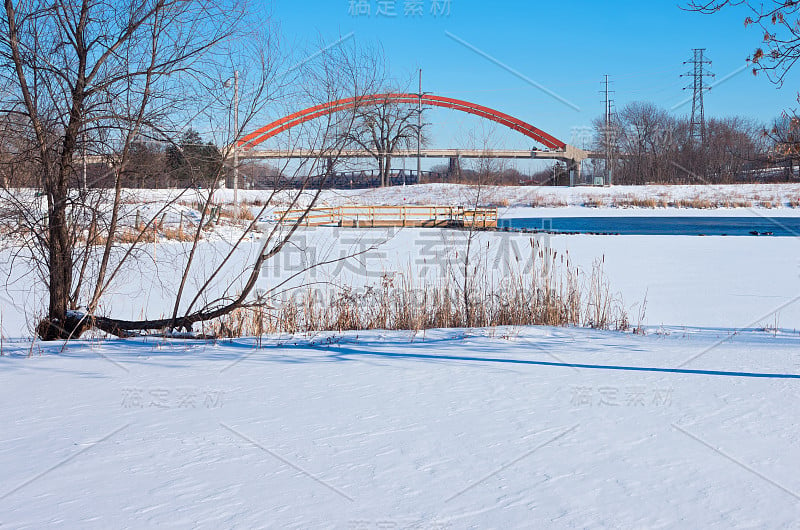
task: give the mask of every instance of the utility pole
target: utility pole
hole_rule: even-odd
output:
[[[86,133],[84,130],[83,135],[82,156],[82,180],[81,184],[82,190],[85,194],[87,191],[87,167],[86,144]]]
[[[422,100],[423,96],[422,87],[422,70],[420,67],[419,72],[419,81],[418,104],[418,117],[417,140],[417,183],[421,185],[421,138],[422,116]]]
[[[238,112],[239,92],[239,71],[235,69],[234,76],[234,136],[233,153],[234,175],[233,181],[234,189],[234,210],[236,218],[238,218],[238,174],[239,170],[238,163],[238,146],[239,124]]]
[[[605,158],[605,166],[607,183],[610,187],[613,183],[613,163],[612,159],[613,155],[612,142],[613,112],[613,101],[610,96],[614,93],[610,89],[610,83],[609,76],[606,73],[604,83],[604,136]]]
[[[704,79],[707,77],[714,77],[714,74],[705,71],[705,65],[711,66],[712,62],[706,59],[704,55],[705,49],[693,49],[693,58],[682,64],[691,64],[693,69],[680,77],[692,77],[693,81],[692,85],[683,89],[686,90],[693,89],[693,99],[692,112],[690,126],[690,133],[691,137],[703,144],[705,139],[704,98],[704,92],[712,88],[704,86]]]

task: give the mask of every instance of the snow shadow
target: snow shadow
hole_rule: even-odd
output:
[[[625,341],[599,341],[589,339],[609,339],[608,333],[593,331],[600,335],[574,337],[562,330],[546,332],[538,330],[516,342],[484,335],[455,331],[438,330],[422,339],[410,333],[381,335],[376,333],[314,336],[272,338],[259,341],[253,338],[222,340],[212,342],[197,340],[180,341],[159,339],[119,339],[95,342],[77,341],[66,346],[62,343],[38,343],[36,356],[84,359],[92,356],[110,361],[126,370],[135,366],[187,369],[199,360],[219,363],[220,372],[241,368],[249,363],[304,364],[354,362],[370,359],[421,361],[440,364],[465,363],[497,367],[532,366],[615,372],[638,372],[760,379],[800,380],[800,374],[699,369],[646,366],[630,363],[630,357],[656,353],[646,343]],[[565,350],[576,346],[583,354],[602,353],[610,350],[627,352],[628,362],[612,363],[567,362],[558,356],[571,353]],[[0,366],[4,371],[18,368],[52,370],[51,366],[20,365],[11,360],[30,355],[30,347],[21,342],[5,349],[5,357],[0,357]],[[798,340],[793,338],[770,340],[770,345],[796,348]],[[521,346],[540,359],[521,358]],[[107,374],[86,371],[79,369],[83,376],[103,377]],[[756,337],[755,342],[764,347],[763,337]],[[62,365],[56,369],[70,371],[70,367]],[[630,337],[622,334],[613,334],[617,338]],[[685,338],[668,342],[684,342]],[[447,352],[456,348],[458,353]]]

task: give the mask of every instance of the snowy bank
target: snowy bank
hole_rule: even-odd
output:
[[[570,329],[504,328],[495,330],[433,331],[418,335],[379,332],[266,339],[260,346],[252,339],[216,343],[145,341],[78,342],[67,346],[7,342],[0,363],[0,398],[9,405],[0,409],[0,515],[0,524],[16,528],[63,526],[90,528],[174,526],[181,527],[384,528],[673,527],[792,527],[797,521],[800,449],[796,426],[799,380],[785,377],[800,373],[800,338],[795,334],[672,329],[643,336]]]

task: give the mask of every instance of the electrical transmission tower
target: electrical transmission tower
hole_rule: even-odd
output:
[[[609,75],[605,75],[604,86],[604,91],[600,92],[605,95],[604,130],[605,166],[607,182],[609,186],[613,184],[613,162],[612,158],[613,154],[612,143],[614,141],[612,137],[613,127],[613,101],[610,96],[615,92],[610,90],[610,84]]]
[[[680,77],[691,77],[693,81],[692,85],[684,88],[684,90],[693,90],[693,102],[690,126],[690,136],[704,144],[705,136],[704,99],[704,92],[711,89],[711,87],[706,87],[704,81],[706,77],[714,78],[714,74],[706,71],[706,65],[711,66],[712,62],[704,57],[705,49],[694,49],[692,59],[683,63],[693,65],[692,71],[685,73]]]

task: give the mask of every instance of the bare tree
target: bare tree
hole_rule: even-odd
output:
[[[740,0],[693,0],[687,5],[687,9],[706,14],[716,13],[724,8],[739,6],[747,7],[751,13],[744,19],[745,26],[756,25],[762,29],[764,47],[758,47],[749,58],[754,65],[753,72],[763,71],[775,83],[782,84],[788,72],[800,58],[800,4],[794,0],[772,0],[762,1]]]
[[[418,133],[421,137],[420,141],[423,145],[426,141],[417,123],[418,107],[405,104],[400,104],[393,102],[390,95],[392,91],[387,91],[387,95],[380,102],[360,105],[357,110],[355,126],[348,132],[347,139],[350,143],[365,150],[377,161],[382,188],[390,184],[391,167],[393,153],[400,148],[409,149],[416,144]]]
[[[468,168],[471,184],[464,187],[464,195],[462,199],[464,206],[463,248],[460,254],[456,258],[456,267],[452,267],[450,272],[454,285],[458,286],[460,300],[463,312],[463,326],[468,327],[487,325],[482,313],[483,309],[477,301],[489,299],[492,286],[478,280],[488,272],[488,251],[479,244],[480,225],[478,211],[483,208],[488,200],[487,191],[508,168],[508,162],[491,156],[491,152],[498,149],[497,126],[481,123],[479,127],[467,131],[459,143],[483,152],[483,156],[470,160]]]
[[[800,159],[800,118],[795,114],[786,113],[782,116],[774,120],[771,126],[763,130],[763,139],[771,144],[772,161],[784,165],[783,176],[789,180],[796,179],[795,169]]]
[[[279,55],[268,36],[256,31],[264,24],[250,24],[243,0],[130,0],[115,2],[96,0],[16,3],[6,0],[0,22],[4,29],[0,42],[0,106],[7,131],[13,131],[14,145],[2,159],[4,176],[22,171],[37,178],[25,182],[29,189],[6,186],[2,189],[7,226],[18,225],[13,234],[23,250],[16,257],[29,260],[48,288],[48,309],[36,332],[45,340],[75,338],[91,325],[122,337],[136,330],[189,329],[194,323],[213,319],[242,307],[264,303],[264,294],[252,296],[264,262],[278,254],[302,223],[302,218],[287,226],[279,223],[270,229],[255,256],[242,273],[219,292],[211,289],[244,240],[254,231],[258,217],[242,226],[241,236],[207,273],[198,273],[197,264],[203,231],[209,225],[216,189],[228,172],[221,162],[228,161],[236,140],[268,103],[275,103],[281,96],[287,106],[315,97],[326,100],[358,94],[362,86],[355,53],[318,52],[278,74]],[[143,139],[180,148],[186,124],[201,114],[217,122],[232,115],[231,100],[222,93],[222,73],[246,59],[252,78],[239,127],[222,144],[221,159],[197,173],[189,163],[190,186],[179,189],[142,219],[136,209],[135,221],[123,189]],[[185,198],[194,196],[200,213],[180,269],[173,311],[169,317],[129,321],[96,314],[111,285],[143,254],[142,247],[170,210]],[[305,130],[301,139],[330,154],[343,146],[339,133],[353,123],[354,115],[333,117]],[[85,185],[79,161],[87,156],[104,159],[102,179],[110,188]],[[290,206],[312,207],[320,193],[302,188],[287,201]],[[302,163],[306,169],[323,165],[314,157]],[[192,293],[188,288],[190,277],[198,286]],[[274,190],[261,212],[281,190]],[[203,190],[198,193],[194,184],[203,182]],[[306,84],[297,82],[301,72]],[[291,85],[291,93],[280,93]]]
[[[676,120],[665,111],[649,103],[636,102],[628,105],[621,110],[614,124],[614,138],[618,145],[612,150],[625,156],[615,156],[615,183],[642,184],[650,182],[670,182],[669,176],[675,172],[672,162],[676,160],[676,143],[680,140],[676,136],[678,129]],[[596,121],[598,145],[605,141],[604,122]]]
[[[79,221],[96,217],[97,201],[72,183],[76,180],[75,156],[86,150],[89,137],[97,150],[118,155],[113,171],[116,175],[115,206],[119,203],[122,180],[120,176],[128,161],[133,141],[143,129],[155,128],[169,98],[161,81],[165,75],[194,67],[208,50],[231,35],[241,9],[237,3],[228,14],[220,10],[223,6],[210,1],[188,2],[162,0],[114,2],[96,0],[16,3],[6,0],[1,20],[4,29],[0,52],[4,66],[0,72],[6,113],[21,116],[35,147],[24,156],[33,155],[45,203],[44,216],[35,220],[36,250],[46,264],[49,295],[48,316],[38,331],[44,339],[68,337],[75,331],[66,327],[67,311],[77,307],[80,288],[74,290],[75,251],[77,239],[85,224]],[[118,220],[116,207],[108,225],[109,234],[95,291],[99,296]],[[225,15],[229,24],[217,24],[214,18]]]
[[[713,118],[708,121],[706,130],[705,153],[705,173],[709,181],[715,183],[731,183],[744,178],[748,170],[756,169],[762,166],[764,162],[764,155],[767,151],[767,147],[764,141],[763,126],[745,118],[732,117],[721,119]]]
[[[595,120],[595,142],[598,150],[605,147],[605,138],[613,138],[611,150],[615,163],[615,183],[626,184],[664,183],[715,184],[754,179],[752,170],[763,167],[767,150],[764,130],[759,124],[744,118],[713,118],[708,121],[706,140],[702,145],[692,140],[688,120],[673,117],[663,110],[649,103],[633,103],[624,107],[613,123],[613,134],[605,134],[604,120]]]

